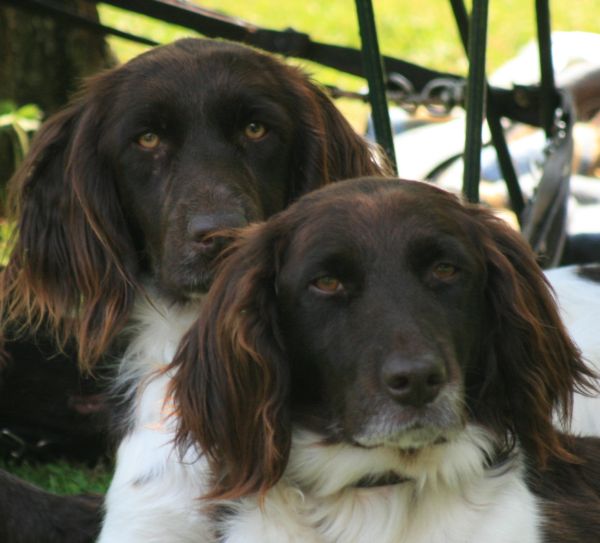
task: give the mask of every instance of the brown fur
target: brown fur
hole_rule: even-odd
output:
[[[38,329],[43,325],[54,331],[60,345],[74,337],[82,367],[91,368],[126,324],[134,298],[142,292],[141,276],[146,276],[176,302],[185,301],[190,289],[205,288],[210,280],[211,255],[201,255],[189,233],[193,220],[207,218],[221,228],[261,219],[283,208],[301,194],[329,182],[356,175],[385,173],[389,168],[353,130],[320,89],[297,69],[286,65],[274,57],[236,44],[206,40],[185,40],[151,51],[122,66],[91,79],[70,106],[44,124],[36,137],[28,157],[11,182],[11,217],[17,224],[8,266],[0,282],[2,320],[18,322],[24,330]],[[259,144],[248,142],[239,135],[244,123],[258,120],[268,125],[269,137]],[[160,133],[162,146],[153,154],[140,152],[133,139],[148,130]],[[228,118],[243,106],[245,118]]]
[[[172,367],[177,372],[171,390],[178,404],[180,446],[196,443],[209,457],[215,477],[209,498],[231,498],[268,490],[284,473],[290,447],[292,422],[298,422],[322,433],[326,441],[348,440],[349,429],[376,400],[369,396],[382,385],[362,366],[375,363],[389,347],[392,356],[435,355],[436,344],[456,355],[445,380],[465,383],[464,417],[483,425],[499,436],[500,455],[509,453],[517,442],[536,466],[543,467],[549,459],[576,460],[561,441],[551,422],[555,408],[567,420],[570,414],[573,388],[593,389],[592,375],[561,323],[553,296],[532,252],[518,234],[484,208],[461,205],[455,197],[424,183],[367,179],[342,183],[314,192],[268,222],[239,231],[206,299],[200,319],[184,339]],[[349,286],[346,293],[325,303],[306,292],[304,269],[324,259]],[[447,284],[429,275],[430,258],[440,236],[449,244],[465,270]],[[344,401],[364,394],[363,404],[351,404],[342,417]],[[398,273],[393,283],[387,273]]]

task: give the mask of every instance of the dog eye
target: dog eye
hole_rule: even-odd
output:
[[[138,137],[137,142],[139,145],[145,149],[151,150],[157,148],[160,143],[160,137],[156,134],[151,132],[147,132]]]
[[[439,262],[433,268],[432,272],[435,278],[442,281],[446,281],[452,279],[458,272],[457,266],[447,262]]]
[[[344,287],[340,280],[335,277],[331,276],[323,276],[318,278],[311,283],[311,286],[318,291],[325,294],[334,294],[342,291]]]
[[[265,125],[259,122],[252,122],[247,124],[244,129],[244,133],[245,137],[253,141],[257,141],[263,138],[267,133],[267,129]]]

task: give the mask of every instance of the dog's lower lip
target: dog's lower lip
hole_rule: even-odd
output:
[[[438,438],[431,442],[430,444],[423,447],[415,448],[417,447],[410,447],[406,449],[403,449],[409,452],[414,452],[423,448],[445,444],[448,442],[448,439],[444,437],[438,437]]]
[[[207,293],[207,289],[202,289],[204,290],[191,290],[186,292],[186,297],[190,300],[192,301],[200,299]]]
[[[181,278],[183,279],[177,289],[187,297],[196,297],[207,293],[212,283],[214,276],[214,274],[207,271],[203,271],[195,276],[189,273],[187,277]]]
[[[180,303],[184,303],[194,301],[200,299],[208,292],[211,281],[209,280],[203,280],[193,281],[188,279],[187,281],[178,283],[165,282],[161,282],[157,285],[158,289],[166,294],[171,299]]]
[[[382,443],[371,445],[367,445],[363,444],[356,440],[352,440],[352,445],[356,446],[360,448],[370,450],[379,448],[383,447],[390,448],[397,448],[403,452],[409,454],[414,453],[425,448],[430,447],[442,445],[446,444],[449,440],[445,437],[442,436],[437,438],[428,445],[424,445],[420,447],[394,447],[393,445],[384,442]]]
[[[203,282],[199,284],[192,285],[186,288],[185,291],[187,297],[193,299],[200,297],[207,293],[210,287],[210,282]]]
[[[371,449],[382,447],[407,452],[422,450],[431,447],[442,445],[450,441],[453,431],[453,427],[446,424],[440,424],[433,421],[416,420],[411,423],[397,426],[378,431],[374,428],[370,431],[359,434],[355,434],[350,441],[357,446],[367,449]]]

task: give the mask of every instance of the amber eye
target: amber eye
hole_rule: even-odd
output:
[[[433,270],[433,274],[435,278],[442,281],[451,279],[455,276],[458,271],[455,265],[446,262],[440,262],[434,266]]]
[[[245,137],[253,141],[257,141],[263,138],[267,133],[267,129],[265,125],[259,122],[250,122],[244,129],[244,133]]]
[[[145,149],[151,150],[157,148],[160,143],[160,137],[156,134],[151,132],[147,132],[138,137],[137,142],[139,145]]]
[[[331,276],[322,276],[312,282],[312,286],[319,291],[326,294],[333,294],[342,291],[344,287],[343,286],[340,280],[335,277]]]

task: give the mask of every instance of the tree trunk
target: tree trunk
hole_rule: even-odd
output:
[[[78,86],[82,78],[114,64],[114,60],[102,35],[92,31],[38,12],[0,6],[0,100],[12,100],[18,105],[35,102],[47,115],[62,107]],[[66,9],[90,19],[99,21],[95,4],[84,0],[62,0]]]
[[[46,117],[59,109],[66,103],[85,77],[116,64],[103,35],[65,20],[57,18],[37,10],[8,7],[0,5],[0,101],[10,101],[19,106],[30,103],[36,104]],[[10,127],[0,126],[0,204],[2,199],[3,187],[16,167],[15,160],[14,138],[9,133]],[[84,0],[63,0],[62,5],[71,12],[98,22],[98,16],[95,4]]]

